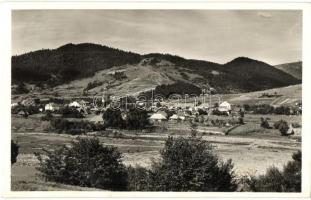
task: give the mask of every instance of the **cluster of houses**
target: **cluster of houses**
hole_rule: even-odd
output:
[[[207,114],[211,114],[212,107],[207,104],[202,105],[198,106],[191,106],[181,107],[171,106],[169,107],[164,105],[162,106],[157,106],[153,105],[147,108],[150,112],[149,120],[159,122],[169,120],[183,121],[198,115],[202,111]],[[68,107],[76,110],[85,115],[89,114],[94,113],[98,114],[105,111],[110,105],[104,108],[97,108],[94,104],[84,100],[75,100],[70,102],[66,104],[62,103],[48,102],[44,103],[44,101],[36,100],[32,99],[28,99],[22,101],[18,103],[12,103],[11,106],[12,109],[19,106],[27,107],[28,106],[35,106],[39,107],[39,112],[47,112],[45,111],[53,112],[57,112],[63,108]],[[228,114],[231,110],[231,104],[225,101],[220,104],[218,108],[213,108],[213,109],[217,109],[222,112],[227,112]],[[17,114],[25,116],[25,109],[21,109]],[[99,121],[103,118],[97,117],[94,121]],[[141,102],[136,102],[137,105],[140,106]],[[171,115],[168,115],[168,112],[175,113]]]
[[[210,115],[213,109],[217,109],[218,111],[227,113],[228,116],[231,111],[231,104],[226,101],[224,101],[216,108],[212,108],[207,105],[209,104],[199,106],[189,107],[184,108],[180,107],[169,107],[168,110],[172,111],[176,114],[172,114],[169,118],[167,113],[160,108],[159,108],[157,112],[153,113],[150,117],[150,120],[155,122],[159,122],[167,120],[178,121],[183,121],[187,119],[193,118],[196,116],[200,115],[200,110],[209,115]]]

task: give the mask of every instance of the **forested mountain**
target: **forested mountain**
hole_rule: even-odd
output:
[[[110,68],[114,66],[129,64],[133,64],[139,62],[142,57],[138,54],[137,54],[116,49],[105,46],[94,44],[85,43],[81,44],[67,44],[56,49],[52,50],[41,50],[24,54],[19,56],[12,56],[12,79],[14,83],[19,81],[36,83],[41,82],[57,85],[77,79],[92,76],[96,71]]]
[[[98,72],[102,70],[108,70],[120,66],[129,72],[125,72],[126,79],[118,82],[119,88],[130,79],[148,79],[147,75],[149,72],[154,74],[152,80],[149,86],[153,87],[164,84],[183,85],[181,82],[199,87],[203,85],[215,88],[218,93],[230,93],[254,91],[291,85],[300,83],[300,80],[266,63],[248,58],[242,57],[237,58],[223,65],[207,61],[200,60],[186,59],[178,56],[157,53],[142,55],[100,45],[87,43],[80,44],[68,44],[52,50],[42,50],[31,52],[21,55],[12,57],[12,83],[14,84],[22,82],[34,84],[39,87],[43,85],[50,87],[69,83],[71,81],[91,77]],[[130,72],[134,69],[140,68],[141,70]],[[141,71],[145,69],[145,75]],[[131,73],[129,77],[126,73]],[[170,86],[164,88],[172,88]]]
[[[291,75],[300,80],[302,79],[302,62],[300,61],[298,62],[289,63],[278,65],[277,65],[274,67],[285,72]]]

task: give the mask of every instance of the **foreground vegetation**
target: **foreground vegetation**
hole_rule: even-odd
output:
[[[129,191],[240,191],[291,192],[299,192],[301,189],[301,151],[293,155],[294,160],[287,163],[282,171],[275,168],[268,169],[265,175],[257,176],[259,177],[238,178],[235,174],[231,160],[223,162],[213,153],[213,149],[209,143],[197,137],[193,136],[185,138],[181,137],[177,138],[173,138],[169,137],[166,141],[164,147],[160,152],[160,159],[154,162],[150,168],[146,168],[138,166],[131,166],[127,167],[121,163],[122,155],[117,148],[105,146],[101,145],[98,139],[94,138],[84,139],[80,138],[69,146],[65,146],[56,151],[48,151],[44,154],[37,154],[40,161],[40,165],[38,169],[42,172],[42,176],[47,180],[80,186],[85,186],[118,191],[126,190]]]

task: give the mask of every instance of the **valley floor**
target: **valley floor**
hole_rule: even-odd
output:
[[[250,175],[256,175],[263,174],[269,166],[275,166],[281,168],[290,160],[292,153],[301,148],[301,142],[289,137],[273,136],[270,134],[259,134],[262,136],[254,135],[230,135],[226,136],[218,135],[211,135],[201,136],[205,140],[210,141],[219,157],[224,160],[232,159],[235,171],[237,176]],[[43,148],[52,149],[57,148],[71,141],[78,136],[73,136],[65,134],[47,133],[21,132],[12,132],[12,138],[17,140],[20,146],[20,153],[17,159],[17,163],[13,165],[11,175],[12,191],[34,190],[38,191],[43,190],[69,190],[73,191],[86,190],[97,190],[93,188],[84,188],[49,182],[46,182],[40,177],[36,168],[38,161],[34,155],[34,152],[40,152]],[[181,135],[174,133],[143,133],[137,134],[125,133],[122,137],[100,136],[98,137],[104,144],[116,146],[124,154],[123,161],[126,165],[140,165],[146,167],[150,167],[152,160],[159,158],[159,150],[164,146],[164,142],[168,135],[175,137]],[[91,136],[82,136],[86,138]]]

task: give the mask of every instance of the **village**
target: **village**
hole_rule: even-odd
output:
[[[159,95],[148,101],[146,97],[140,96],[139,97],[127,96],[121,98],[117,98],[111,95],[105,95],[92,98],[84,98],[71,100],[59,98],[47,98],[43,99],[35,98],[31,98],[25,99],[19,102],[15,102],[11,104],[12,114],[17,116],[26,118],[30,115],[37,115],[42,116],[46,115],[71,119],[77,118],[84,119],[93,123],[97,123],[106,124],[101,115],[108,109],[120,110],[123,118],[133,109],[144,110],[148,112],[148,119],[150,123],[156,126],[164,124],[168,121],[183,122],[195,122],[207,126],[230,127],[239,124],[244,124],[244,114],[253,114],[254,110],[250,109],[250,105],[232,105],[226,101],[220,101],[221,96],[213,97],[214,102],[212,102],[212,95],[201,95],[198,97],[189,97],[189,95],[171,95],[175,98],[164,98]],[[278,107],[274,110],[282,110],[277,114],[290,115],[301,115],[301,102],[294,105],[285,107],[284,106]],[[291,122],[289,123],[288,133],[295,132]],[[260,113],[263,114],[274,114],[274,112],[268,113]],[[269,106],[267,105],[259,105],[262,107]],[[258,98],[262,98],[260,95]]]
[[[254,174],[260,174],[265,173],[266,168],[272,165],[281,166],[289,160],[293,152],[300,148],[301,142],[301,104],[276,108],[271,113],[271,107],[267,105],[234,105],[227,101],[220,101],[219,95],[211,98],[207,94],[205,98],[183,98],[171,100],[160,98],[142,102],[142,98],[127,97],[116,100],[112,97],[104,97],[74,99],[48,98],[29,98],[19,102],[12,103],[12,138],[20,143],[20,152],[18,161],[13,167],[13,182],[17,189],[23,187],[21,182],[27,179],[25,188],[32,184],[27,180],[36,172],[35,167],[39,164],[34,155],[35,152],[42,152],[45,148],[56,149],[78,137],[97,137],[105,144],[117,147],[124,155],[123,162],[129,166],[137,166],[150,167],[153,159],[158,159],[159,153],[167,137],[185,137],[191,135],[194,129],[198,137],[210,142],[222,159],[232,159],[235,163],[235,169],[239,176],[249,173]],[[23,173],[26,167],[29,173]],[[249,159],[241,159],[241,155]]]

